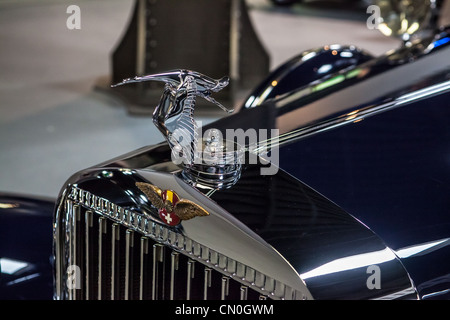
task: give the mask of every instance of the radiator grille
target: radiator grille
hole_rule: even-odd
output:
[[[131,211],[124,209],[74,186],[66,198],[64,205],[64,223],[60,232],[63,236],[64,245],[59,256],[64,258],[60,272],[60,297],[71,299],[94,299],[111,300],[134,299],[209,299],[213,300],[238,299],[254,300],[259,299],[296,299],[298,292],[238,262],[228,258],[193,241],[184,236]],[[67,287],[67,275],[63,271],[70,265],[77,265],[79,284],[71,288]]]

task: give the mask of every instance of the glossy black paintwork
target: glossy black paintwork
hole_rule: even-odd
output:
[[[354,123],[350,121],[341,126],[284,144],[279,149],[280,167],[330,199],[370,228],[394,250],[400,250],[450,238],[450,222],[449,218],[450,202],[448,195],[450,191],[450,128],[448,124],[450,93],[447,91],[435,96],[415,101]],[[450,265],[450,248],[448,240],[441,245],[408,257],[402,257],[402,261],[416,285],[422,298],[448,298],[450,283],[449,271]],[[255,128],[273,128],[276,122],[275,103],[242,111],[235,121],[232,116],[210,125],[222,128],[232,127],[260,119],[265,120],[252,123]],[[423,80],[410,90],[432,84],[434,80],[448,78],[448,71],[444,70],[439,75]]]
[[[302,87],[316,80],[326,77],[346,68],[355,66],[373,59],[373,56],[366,52],[357,48],[350,46],[328,46],[314,50],[306,51],[290,59],[277,68],[252,91],[248,98],[244,101],[243,108],[251,107],[256,98],[259,105],[270,99],[272,99]]]
[[[8,259],[27,264],[23,268],[12,274],[0,273],[0,299],[52,299],[53,293],[52,250],[52,242],[53,214],[55,200],[12,194],[1,193],[0,198],[0,243],[0,259]]]
[[[316,135],[307,139],[296,142],[280,149],[280,164],[284,169],[337,203],[372,229],[394,250],[450,237],[450,127],[448,123],[450,116],[450,94],[444,94],[381,114],[357,123]],[[434,286],[450,289],[450,246],[445,246],[426,255],[402,259],[420,291],[421,296],[440,289],[429,287],[425,282],[442,277]]]
[[[449,209],[450,161],[450,133],[448,124],[450,95],[447,91],[435,96],[417,99],[391,110],[387,109],[375,116],[358,119],[356,123],[345,120],[352,111],[370,110],[378,105],[393,103],[404,94],[420,90],[448,80],[450,72],[448,63],[449,41],[448,29],[443,29],[435,36],[385,55],[339,73],[343,80],[292,100],[298,91],[288,93],[255,108],[241,110],[239,115],[223,119],[210,125],[219,128],[276,128],[286,131],[284,123],[304,122],[311,130],[311,134],[294,136],[281,146],[279,155],[281,167],[300,180],[326,196],[365,224],[383,239],[389,247],[400,252],[407,247],[416,247],[444,240],[443,245],[434,245],[422,252],[407,256],[402,255],[402,261],[416,284],[421,298],[448,298],[450,286],[449,270],[450,266],[448,239],[450,235]],[[299,112],[304,108],[323,108],[323,113],[306,121],[301,117],[308,114]],[[334,118],[339,124],[334,129],[324,124]],[[293,131],[299,127],[289,127]],[[280,122],[283,117],[288,121]]]
[[[336,205],[312,189],[280,169],[275,176],[260,176],[259,166],[252,165],[246,167],[239,182],[233,188],[215,192],[211,198],[258,234],[284,256],[300,275],[305,275],[304,281],[315,299],[368,299],[382,296],[410,287],[410,280],[401,263],[393,257],[383,262],[384,255],[379,256],[378,252],[386,252],[389,257],[388,249],[378,236]],[[369,289],[366,284],[368,276],[367,271],[368,265],[357,266],[350,262],[346,264],[345,259],[372,254],[381,269],[383,287],[378,290]],[[318,276],[305,276],[311,272],[340,259],[346,268],[340,271],[332,267]]]
[[[421,88],[427,84],[447,80],[448,55],[450,43],[450,27],[438,29],[435,34],[407,46],[403,46],[366,62],[362,62],[354,67],[345,68],[319,81],[312,81],[308,84],[292,91],[273,98],[278,106],[276,112],[278,117],[311,105],[334,94],[345,96],[345,106],[349,108],[356,107],[360,108],[390,100],[401,92],[412,92]],[[333,107],[340,103],[343,98],[328,101],[330,110],[325,117],[333,117]],[[351,91],[351,88],[358,86],[362,89]],[[296,119],[300,124],[303,119]],[[339,115],[340,110],[334,116]],[[369,84],[364,87],[364,83]]]

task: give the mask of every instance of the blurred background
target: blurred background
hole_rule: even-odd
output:
[[[0,0],[0,192],[14,192],[43,196],[56,197],[67,178],[77,171],[141,147],[162,141],[163,137],[152,124],[151,112],[137,114],[129,112],[129,102],[108,90],[113,71],[112,56],[127,31],[136,4],[135,0]],[[354,45],[375,55],[379,55],[400,45],[400,40],[385,37],[377,30],[370,30],[366,24],[368,18],[366,1],[300,1],[290,6],[277,6],[268,0],[246,0],[245,5],[253,28],[262,46],[269,58],[268,70],[272,70],[285,61],[303,51],[333,44]],[[80,29],[69,29],[67,23],[72,14],[66,10],[73,4],[80,8]],[[218,108],[210,112],[200,112],[196,117],[205,124],[225,115]],[[150,106],[156,106],[158,98],[152,97],[145,102]],[[184,46],[166,48],[178,52],[188,49]],[[209,35],[206,42],[225,41]],[[208,28],[209,21],[203,21],[203,28]],[[217,65],[222,64],[221,57],[217,57]],[[200,19],[194,15],[190,19]],[[234,102],[238,107],[240,100]]]

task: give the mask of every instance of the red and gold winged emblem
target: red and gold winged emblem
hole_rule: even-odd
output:
[[[141,182],[137,182],[136,185],[147,197],[152,204],[158,209],[158,213],[163,222],[170,226],[176,226],[183,220],[188,220],[198,216],[206,216],[210,214],[205,209],[191,201],[186,199],[182,199],[174,192],[170,190],[162,190],[152,184]]]

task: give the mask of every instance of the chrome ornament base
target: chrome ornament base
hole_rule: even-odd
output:
[[[229,141],[215,138],[214,133],[210,133],[206,139],[201,140],[198,146],[198,159],[192,164],[184,166],[182,173],[184,180],[197,187],[205,189],[224,189],[232,187],[240,178],[244,159],[244,148],[236,143]]]

